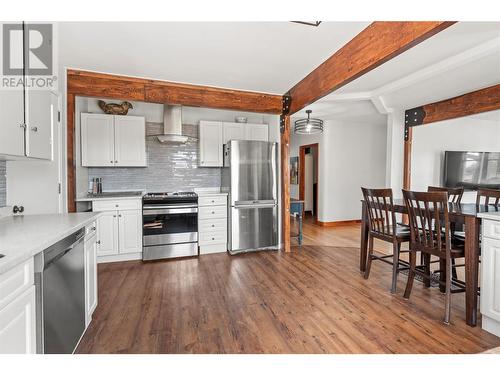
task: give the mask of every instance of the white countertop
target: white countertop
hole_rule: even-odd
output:
[[[0,259],[0,274],[4,273],[16,265],[26,260],[49,247],[55,243],[78,230],[91,222],[102,214],[98,212],[86,212],[80,213],[38,215],[14,216],[0,218],[0,253],[5,256]]]
[[[478,213],[478,215],[477,216],[483,219],[487,219],[491,220],[500,221],[500,212],[498,211],[492,211],[490,212],[486,212]]]

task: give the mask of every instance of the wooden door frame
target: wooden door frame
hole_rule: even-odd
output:
[[[308,148],[315,148],[317,152],[317,159],[314,168],[318,181],[319,186],[319,143],[310,144],[304,145],[299,146],[299,199],[304,201],[305,197],[305,150]],[[316,204],[315,211],[317,221],[318,215],[318,209]],[[303,206],[303,215],[305,210],[305,203]],[[319,192],[317,198],[317,204],[319,200]]]

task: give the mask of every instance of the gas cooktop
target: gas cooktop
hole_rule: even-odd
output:
[[[178,192],[157,192],[147,193],[143,198],[144,201],[167,201],[181,199],[188,199],[197,200],[197,193],[188,191],[183,192],[182,190]]]

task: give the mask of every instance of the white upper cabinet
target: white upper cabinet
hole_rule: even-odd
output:
[[[223,145],[232,140],[249,140],[268,141],[268,124],[262,124],[237,123],[229,122],[204,121],[200,121],[199,134],[200,160],[199,167],[223,167]]]
[[[52,159],[52,125],[58,120],[53,118],[52,96],[55,95],[49,90],[38,89],[34,90],[20,84],[16,89],[12,87],[7,90],[0,91],[0,153],[8,160],[10,155],[14,161],[27,156],[40,159]],[[23,69],[24,65],[23,57],[23,30],[12,31],[10,37],[4,35],[4,41],[8,40],[10,44],[10,50],[19,52],[13,54],[10,61],[16,65],[16,69]],[[19,75],[15,80],[22,80],[25,76]]]
[[[199,162],[201,167],[223,167],[223,129],[222,122],[208,121],[200,121],[199,132],[199,147],[200,155]]]
[[[114,116],[115,157],[115,166],[139,166],[144,167],[146,166],[145,127],[145,117],[129,116]]]
[[[114,155],[114,131],[113,116],[101,114],[92,114],[82,113],[81,118],[81,140],[82,162],[82,166],[113,166],[115,158]]]
[[[245,125],[247,124],[237,123],[228,123],[224,122],[223,125],[223,143],[226,144],[231,140],[244,140],[246,139],[245,130]]]
[[[54,118],[53,106],[57,106],[57,96],[46,90],[31,90],[27,89],[25,98],[26,108],[26,138],[27,142],[26,149],[26,155],[30,157],[42,159],[52,159],[53,124],[57,123],[57,118]]]
[[[248,140],[264,141],[268,141],[268,125],[266,124],[245,124],[245,139]]]
[[[24,136],[24,94],[22,89],[20,90],[4,90],[0,91],[0,154],[16,156],[24,156],[25,152],[24,147],[25,143]]]
[[[146,166],[145,131],[145,121],[144,117],[131,116],[118,116],[102,114],[94,114],[82,113],[81,118],[81,140],[82,166],[91,167],[106,167],[110,166],[125,167],[131,167]]]

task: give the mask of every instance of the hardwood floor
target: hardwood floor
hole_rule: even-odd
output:
[[[263,252],[240,255],[212,254],[189,259],[144,263],[138,261],[103,264],[99,265],[99,303],[92,322],[78,348],[77,353],[474,353],[500,346],[500,339],[480,329],[466,326],[463,295],[453,295],[451,326],[441,324],[445,300],[436,288],[425,289],[417,282],[409,302],[402,298],[406,277],[400,275],[397,295],[390,295],[391,267],[378,261],[373,263],[370,279],[364,280],[358,269],[359,245],[359,225],[335,228],[318,227],[307,219],[304,225],[304,244],[300,249],[292,239],[292,253]]]

